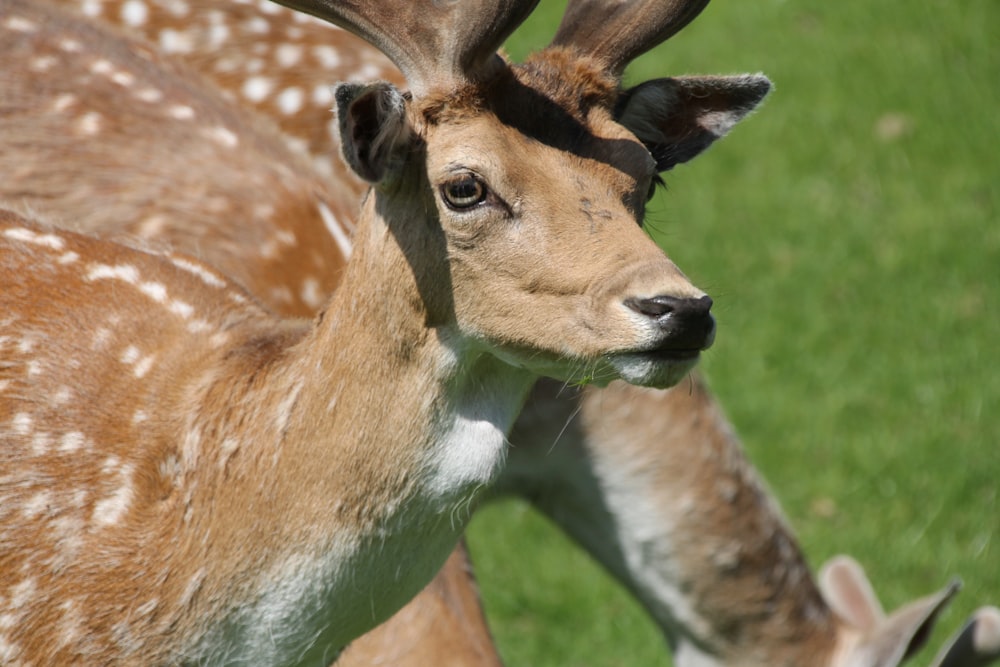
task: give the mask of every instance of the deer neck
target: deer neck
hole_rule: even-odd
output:
[[[206,415],[227,414],[217,404],[245,403],[239,414],[258,415],[254,447],[237,447],[225,465],[228,478],[259,477],[258,483],[227,500],[235,515],[272,518],[257,523],[266,529],[227,540],[226,544],[267,544],[262,577],[241,596],[255,600],[251,610],[228,616],[226,639],[210,638],[204,643],[239,647],[257,643],[261,626],[286,628],[290,647],[310,632],[318,633],[317,652],[358,634],[392,614],[429,581],[446,559],[470,514],[476,491],[492,481],[504,460],[506,436],[535,377],[504,364],[460,335],[428,302],[448,295],[421,293],[424,268],[414,264],[404,243],[375,212],[376,204],[370,196],[354,254],[340,289],[309,330],[290,335],[290,343],[267,351],[251,375],[242,370],[216,383],[205,396]],[[196,429],[227,443],[236,425],[214,415]],[[243,345],[243,355],[261,354],[262,344],[251,339]],[[357,589],[356,581],[372,581],[385,590]],[[228,491],[222,482],[214,489],[213,504]],[[266,664],[266,655],[247,652],[256,664]],[[246,558],[234,551],[220,560]],[[261,466],[272,471],[260,476]]]

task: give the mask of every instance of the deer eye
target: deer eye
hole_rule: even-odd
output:
[[[442,197],[449,208],[457,211],[471,208],[481,203],[486,199],[488,192],[486,185],[474,175],[466,174],[445,183],[440,188]]]

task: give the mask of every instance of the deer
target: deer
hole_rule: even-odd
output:
[[[842,556],[828,563],[815,583],[789,528],[750,465],[730,427],[702,381],[696,378],[690,386],[658,393],[613,383],[603,390],[538,385],[515,432],[510,462],[492,496],[519,495],[531,499],[593,554],[645,602],[675,651],[676,664],[747,664],[752,655],[758,664],[896,664],[916,649],[942,605],[955,593],[951,587],[886,618],[860,565]],[[345,31],[265,3],[214,7],[206,2],[183,15],[151,1],[139,21],[128,3],[86,3],[88,14],[146,36],[164,52],[189,62],[234,99],[271,117],[284,131],[294,149],[307,148],[316,167],[345,184],[356,183],[333,157],[338,151],[335,133],[325,132],[332,100],[325,81],[347,78],[362,67],[372,76],[402,83],[400,75],[381,54]],[[413,630],[442,596],[429,589],[396,618],[353,644],[337,664],[442,664],[453,653],[454,639],[477,635],[457,622],[452,630],[421,627],[417,638]],[[964,632],[945,645],[934,664],[985,664],[996,644],[996,611],[985,607],[974,614]],[[653,535],[659,559],[639,564],[616,554],[639,526],[627,520],[636,506],[674,508],[670,496],[684,498],[683,513],[659,511],[660,530]],[[657,483],[622,484],[630,460],[641,460]],[[404,637],[407,650],[418,642],[442,647],[431,661],[421,651],[399,652],[391,638]],[[258,265],[243,280],[270,273],[274,284],[299,285],[299,281]],[[774,600],[783,613],[767,614],[752,604],[733,604],[732,600]],[[480,617],[466,604],[459,617],[476,621],[484,643],[489,639]],[[289,307],[310,309],[289,288],[280,291]],[[717,566],[714,553],[739,554],[740,568],[723,558]],[[347,239],[354,228],[349,221],[338,219],[345,226],[331,233]],[[478,652],[464,664],[498,660]],[[742,501],[718,509],[720,494]],[[622,411],[643,416],[630,420],[605,416]],[[752,527],[774,537],[780,548],[759,537]],[[271,68],[261,67],[261,52],[272,57]],[[249,243],[243,257],[260,262]],[[795,585],[790,585],[780,572],[794,573]],[[461,570],[456,556],[446,569]],[[673,578],[688,586],[663,586]],[[170,236],[171,229],[159,227],[156,233]]]
[[[763,76],[654,81],[626,92],[618,89],[627,62],[680,29],[691,19],[691,3],[650,6],[628,41],[595,42],[603,16],[579,16],[554,47],[521,65],[503,60],[496,49],[535,3],[481,0],[467,3],[411,3],[353,6],[297,5],[363,35],[399,65],[411,89],[405,94],[388,82],[340,84],[334,92],[343,154],[352,170],[371,185],[361,205],[352,253],[336,291],[311,321],[281,319],[219,270],[189,255],[71,230],[93,212],[94,201],[62,200],[77,211],[63,228],[48,222],[54,214],[5,212],[0,218],[2,339],[0,422],[3,428],[3,492],[4,658],[8,663],[326,663],[350,641],[388,617],[429,581],[455,545],[476,495],[499,473],[511,424],[538,376],[667,387],[682,379],[715,337],[711,303],[640,229],[645,201],[658,170],[684,154],[662,150],[673,135],[661,108],[675,97],[700,99],[699,133],[682,136],[677,147],[696,149],[755,107],[771,85]],[[83,107],[70,90],[43,109],[27,103],[47,72],[74,79],[80,89],[103,82],[128,89],[168,133],[189,134],[209,154],[240,146],[233,110],[213,107],[147,68],[141,50],[124,53],[100,31],[39,2],[3,1],[3,70],[27,59],[31,75],[3,79],[5,199],[44,200],[61,188],[60,160],[74,149],[114,161],[113,143],[131,141],[133,126],[111,106]],[[240,176],[247,186],[271,188],[276,208],[255,213],[331,216],[327,195],[286,165],[268,162]],[[202,189],[192,193],[201,208],[224,213],[228,204],[211,198],[218,163],[180,154]],[[49,169],[44,175],[14,156],[26,145]],[[266,155],[280,143],[272,134],[250,148]],[[94,180],[86,187],[93,196],[117,184]],[[292,245],[288,232],[274,241]]]
[[[149,236],[151,232],[156,231],[163,231],[165,225],[164,218],[162,217],[158,217],[154,217],[149,219],[156,224],[150,224],[147,220],[147,224],[142,227],[142,231],[144,232],[146,236]],[[256,255],[258,264],[257,269],[267,270],[268,265],[264,258],[264,254]],[[757,655],[765,655],[764,651],[767,650],[764,646],[764,643],[759,640],[758,637],[759,644],[756,648],[755,653]],[[653,403],[663,400],[657,396],[657,394],[649,393],[648,396],[650,397],[647,399]],[[412,628],[414,624],[414,617],[411,615],[408,621],[406,621],[407,625],[406,628],[409,628],[412,634]],[[287,296],[287,290],[282,291],[277,291],[273,293],[279,297]],[[340,664],[351,657],[351,651],[349,650],[338,664]],[[680,448],[679,446],[677,454],[682,454],[690,450],[686,448]],[[779,649],[780,647],[781,641],[776,642],[771,640],[772,650],[775,648],[774,644],[777,644]],[[679,440],[671,439],[670,437],[666,437],[666,442],[679,442]],[[818,660],[813,660],[807,664],[820,664]],[[14,22],[23,27],[24,22],[23,20],[19,22]],[[979,625],[974,627],[981,627],[983,624],[981,619],[979,619]],[[772,660],[762,664],[774,664],[776,663]],[[587,405],[585,402],[582,409],[585,411],[587,410]],[[399,659],[404,660],[406,656],[398,656]],[[231,246],[234,242],[231,237],[229,240]],[[669,392],[665,396],[670,396],[675,392]],[[651,442],[654,441],[650,438],[647,438],[647,442]],[[591,434],[590,440],[594,440],[593,434]],[[745,664],[737,661],[737,662],[731,664]],[[81,174],[86,173],[86,170],[81,170]],[[415,664],[426,664],[424,663],[416,662]],[[271,247],[266,244],[262,247]],[[878,616],[873,616],[870,618],[878,618]],[[800,662],[794,664],[806,664],[801,662]],[[104,72],[107,74],[111,74],[110,70],[109,72]],[[794,561],[794,559],[790,559],[788,562]],[[697,440],[697,438],[693,438],[690,440]],[[605,390],[606,393],[611,390]],[[388,649],[382,648],[383,651]],[[355,663],[358,664],[366,664],[364,663]],[[982,640],[978,643],[982,644]],[[354,655],[358,655],[357,651]],[[817,656],[813,655],[814,659]],[[669,486],[669,480],[667,480],[668,484]],[[185,114],[179,114],[183,116]],[[251,275],[253,272],[251,269]],[[642,398],[640,395],[638,398]],[[966,664],[965,662],[960,664]],[[395,663],[398,664],[403,664],[401,663]],[[392,624],[390,622],[390,627]],[[474,664],[470,662],[469,664]],[[632,399],[635,400],[635,397]],[[732,619],[729,620],[732,622]],[[709,399],[709,403],[711,402]],[[822,664],[826,664],[825,662]]]

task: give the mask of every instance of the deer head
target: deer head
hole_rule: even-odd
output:
[[[612,12],[629,39],[588,49],[592,33],[608,20],[602,3],[573,4],[552,46],[522,65],[507,63],[495,49],[533,7],[535,2],[479,2],[355,3],[291,1],[285,4],[343,26],[376,44],[401,68],[412,90],[405,94],[389,83],[341,84],[335,93],[344,158],[356,174],[374,185],[366,210],[383,221],[409,256],[420,292],[441,311],[427,316],[433,321],[454,316],[469,337],[511,364],[565,380],[622,378],[634,383],[667,387],[682,376],[715,335],[709,299],[692,285],[640,230],[646,199],[660,172],[696,155],[757,105],[770,87],[765,77],[663,79],[621,91],[620,74],[624,64],[685,24],[703,3],[638,3],[624,15]],[[411,220],[419,210],[430,225]],[[623,27],[631,24],[646,26],[634,33]],[[450,284],[448,296],[434,293]]]

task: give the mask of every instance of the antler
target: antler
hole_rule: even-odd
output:
[[[501,44],[537,5],[538,0],[405,0],[401,2],[389,2],[385,0],[275,0],[281,4],[308,13],[349,30],[373,44],[389,57],[402,70],[415,95],[439,86],[451,86],[474,78],[489,66]]]
[[[553,41],[552,46],[569,46],[604,62],[609,72],[619,76],[630,62],[640,55],[666,40],[689,23],[704,9],[709,0],[571,0]]]

